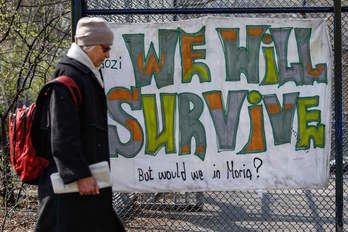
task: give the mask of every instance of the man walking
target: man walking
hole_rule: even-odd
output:
[[[54,73],[54,78],[63,75],[71,77],[76,83],[81,93],[81,100],[77,109],[74,103],[72,95],[64,85],[54,85],[50,96],[49,117],[50,127],[48,140],[50,145],[49,165],[39,179],[39,215],[35,232],[51,232],[55,231],[70,232],[82,231],[87,232],[99,232],[124,231],[124,227],[114,211],[112,205],[112,191],[111,187],[100,189],[88,166],[92,164],[104,161],[109,162],[109,153],[107,125],[107,107],[102,76],[99,69],[104,60],[110,56],[110,50],[113,43],[113,34],[105,20],[97,17],[90,18],[86,17],[80,19],[77,25],[75,40],[68,52],[59,62]],[[78,192],[74,193],[57,194],[53,193],[50,175],[57,171],[65,184],[77,181]]]

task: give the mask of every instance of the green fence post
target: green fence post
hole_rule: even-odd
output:
[[[334,0],[334,13],[335,17],[334,30],[334,56],[335,90],[335,136],[336,158],[336,232],[343,232],[343,163],[342,140],[342,45],[341,22],[341,0]]]
[[[79,19],[83,16],[83,12],[85,4],[85,0],[71,0],[71,23],[72,27],[71,30],[71,34],[72,42],[74,42],[74,40],[76,28],[77,23]]]

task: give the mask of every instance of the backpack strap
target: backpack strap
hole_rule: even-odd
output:
[[[44,155],[47,157],[50,152],[46,145],[50,143],[43,140],[49,138],[50,117],[49,108],[51,92],[54,85],[62,85],[66,87],[69,91],[72,97],[75,107],[78,113],[80,107],[79,106],[82,102],[82,98],[79,86],[77,84],[71,77],[67,76],[60,76],[45,84],[42,89],[41,89],[36,101],[36,106],[35,113],[33,117],[31,131],[30,130],[32,142],[35,147],[40,150],[39,155]]]
[[[49,82],[49,83],[53,83],[57,82],[62,84],[67,87],[73,99],[75,106],[78,111],[79,107],[79,103],[80,105],[82,101],[82,98],[80,90],[78,86],[74,80],[71,77],[62,75],[64,76],[59,76],[59,77]]]

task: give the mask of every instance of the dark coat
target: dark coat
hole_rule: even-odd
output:
[[[53,88],[51,94],[50,107],[50,146],[49,165],[39,180],[39,215],[36,228],[36,232],[51,232],[49,231],[74,232],[80,231],[89,232],[101,232],[122,231],[123,227],[112,207],[112,192],[111,188],[100,189],[100,194],[93,196],[80,196],[79,193],[58,194],[54,194],[50,180],[50,175],[58,170],[60,175],[66,184],[91,175],[87,165],[102,161],[109,161],[109,153],[107,123],[107,105],[104,90],[98,82],[92,71],[84,65],[75,60],[65,56],[60,61],[57,65],[54,73],[54,77],[65,75],[72,77],[78,85],[82,96],[82,100],[77,111],[70,93],[64,86],[56,85]]]

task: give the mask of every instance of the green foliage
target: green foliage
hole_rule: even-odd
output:
[[[70,7],[71,1],[67,0],[0,0],[0,117],[1,121],[0,128],[0,198],[4,199],[7,194],[13,190],[13,176],[9,170],[8,138],[7,134],[8,126],[7,118],[10,111],[14,109],[17,98],[19,105],[24,104],[28,105],[34,102],[40,89],[50,78],[54,70],[55,65],[61,54],[68,49],[70,42]],[[14,203],[7,199],[2,202]]]
[[[46,81],[50,79],[55,64],[60,55],[68,46],[70,39],[70,21],[69,17],[70,1],[36,0],[18,1],[6,1],[2,0],[0,6],[0,41],[1,45],[0,50],[0,99],[1,103],[0,110],[0,114],[4,114],[15,98],[20,91],[20,99],[25,103],[29,103],[35,100],[38,91]]]

